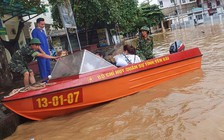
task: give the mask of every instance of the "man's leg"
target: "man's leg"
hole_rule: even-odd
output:
[[[46,65],[46,59],[42,58],[38,58],[37,61],[38,59],[38,65],[41,79],[44,79],[48,77]]]
[[[46,59],[46,63],[47,75],[48,77],[51,73],[51,68],[50,59]]]
[[[29,84],[29,72],[27,71],[23,73],[24,79],[24,85],[26,88]]]
[[[23,74],[24,85],[25,87],[29,85],[29,72],[26,66],[24,66],[23,62],[19,62],[17,63],[11,63],[10,66],[10,70],[11,68],[13,72],[17,72],[21,74],[22,76]]]
[[[36,81],[34,76],[34,72],[32,71],[30,71],[29,74],[29,79],[31,84],[34,84]]]

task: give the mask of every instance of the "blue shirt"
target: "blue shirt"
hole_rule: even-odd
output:
[[[37,28],[35,28],[32,32],[32,37],[34,38],[38,38],[39,39],[41,43],[41,47],[44,52],[49,55],[50,55],[49,47],[47,37],[43,29]]]

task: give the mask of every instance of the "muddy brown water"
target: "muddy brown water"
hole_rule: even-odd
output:
[[[152,88],[139,92],[136,94],[110,102],[76,113],[65,116],[53,118],[41,121],[34,121],[25,123],[19,126],[14,134],[6,139],[11,140],[79,140],[151,140],[224,140],[224,90],[223,86],[224,80],[224,25],[218,25],[210,26],[206,25],[202,25],[196,27],[168,32],[165,34],[159,34],[154,36],[155,44],[155,49],[156,57],[168,53],[169,44],[176,39],[182,40],[187,48],[199,47],[203,55],[202,68],[183,75],[177,78],[170,80]]]

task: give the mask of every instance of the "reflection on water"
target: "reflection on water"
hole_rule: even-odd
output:
[[[34,138],[36,140],[47,140],[51,139],[58,140],[66,139],[99,140],[162,140],[197,140],[201,139],[208,140],[222,140],[224,137],[224,91],[223,87],[224,79],[223,77],[224,73],[223,65],[224,65],[224,31],[223,27],[219,25],[211,26],[202,25],[195,28],[178,30],[164,34],[159,34],[154,36],[156,49],[155,47],[156,57],[168,53],[170,43],[176,40],[182,40],[187,49],[194,47],[199,47],[203,54],[202,69],[191,72],[157,86],[130,96],[107,103],[84,111],[61,117],[53,118],[42,121],[36,121],[23,124],[19,126],[14,134],[6,139],[13,140],[21,140]]]

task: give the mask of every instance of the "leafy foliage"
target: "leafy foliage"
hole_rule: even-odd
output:
[[[53,21],[54,21],[52,26],[56,28],[62,28],[63,27],[60,17],[59,11],[57,5],[63,2],[63,0],[48,0],[51,5],[51,15],[53,19]]]
[[[78,27],[86,29],[96,28],[94,27],[98,26],[115,25],[115,24],[119,25],[120,28],[125,31],[131,31],[135,25],[135,21],[137,18],[137,12],[138,8],[137,5],[138,1],[136,0],[90,0],[86,1],[80,0],[76,0],[73,5],[72,5],[75,17]],[[55,27],[62,27],[62,26],[58,10],[56,5],[61,2],[55,2],[55,0],[49,0],[49,1],[52,6],[52,16],[55,22]]]
[[[44,10],[45,12],[45,5],[39,0],[3,0],[5,1],[1,0],[4,1],[0,3],[0,15],[1,17],[5,15],[6,14],[15,14],[15,13],[19,16],[27,15],[30,14],[34,13],[39,14],[43,13]]]
[[[121,17],[118,22],[121,28],[124,32],[131,32],[136,31],[136,23],[138,20],[138,15],[137,17],[138,11],[138,1],[136,0],[122,0],[122,3],[120,5],[120,17]]]
[[[143,3],[140,7],[140,13],[139,13],[140,15],[139,16],[142,24],[143,23],[151,27],[157,25],[163,20],[164,16],[160,9],[159,10],[159,6],[154,4],[155,5],[150,5],[145,3],[145,4]]]

